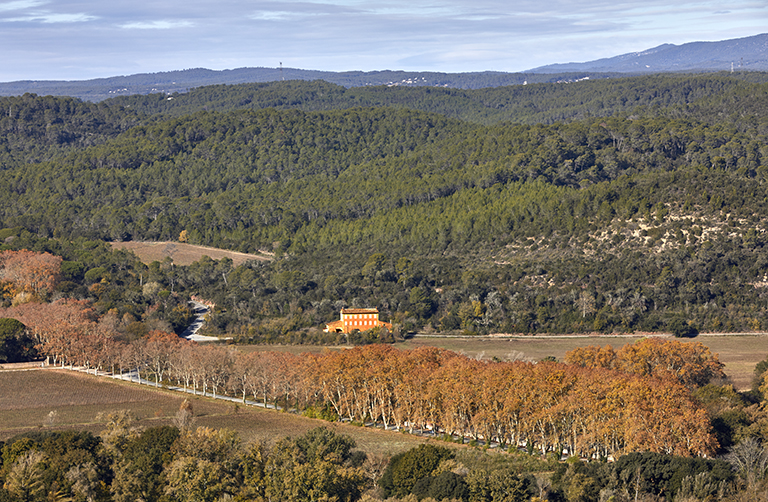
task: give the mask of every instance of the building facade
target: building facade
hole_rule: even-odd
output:
[[[379,320],[379,313],[377,308],[345,308],[340,311],[340,320],[327,324],[324,331],[328,332],[343,333],[348,334],[355,330],[364,331],[372,329],[376,327],[385,327],[390,330],[392,329],[392,324]]]

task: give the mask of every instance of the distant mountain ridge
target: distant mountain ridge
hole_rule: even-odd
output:
[[[212,85],[274,82],[284,80],[322,80],[349,88],[371,86],[443,87],[459,89],[476,89],[538,83],[571,82],[588,79],[670,72],[706,72],[735,70],[746,71],[768,71],[768,33],[755,36],[718,42],[694,42],[681,45],[666,44],[640,52],[626,54],[590,62],[547,65],[520,73],[488,71],[481,72],[453,73],[384,70],[367,72],[359,71],[334,72],[288,68],[242,68],[218,71],[201,68],[113,77],[79,81],[21,81],[0,83],[0,97],[28,94],[69,96],[95,102],[116,96],[183,93],[190,89]]]
[[[13,96],[26,94],[69,96],[89,101],[99,101],[118,96],[184,92],[193,88],[224,84],[228,85],[297,80],[309,81],[322,80],[349,88],[354,87],[380,86],[437,87],[464,89],[475,89],[502,86],[577,80],[585,77],[585,75],[532,74],[496,72],[492,71],[463,73],[450,73],[384,70],[367,72],[360,71],[334,72],[285,68],[268,68],[260,67],[216,71],[202,68],[175,71],[130,75],[80,81],[19,81],[0,84],[0,96]],[[593,78],[605,78],[613,75],[594,75]]]
[[[552,64],[528,70],[529,73],[598,72],[616,72],[647,73],[670,72],[695,72],[739,70],[744,71],[768,71],[768,33],[749,37],[715,42],[693,42],[680,45],[666,44],[642,51],[581,63]]]

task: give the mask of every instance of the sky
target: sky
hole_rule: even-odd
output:
[[[199,68],[219,70],[245,67],[296,68],[328,71],[395,70],[450,72],[496,71],[517,72],[548,64],[586,61],[640,51],[661,45],[740,38],[768,32],[768,1],[764,0],[465,0],[315,0],[311,1],[209,0],[0,0],[0,82],[23,80],[73,80]]]

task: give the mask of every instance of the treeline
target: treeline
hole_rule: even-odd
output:
[[[0,96],[10,96],[34,93],[42,95],[69,96],[96,103],[117,96],[183,93],[195,88],[226,84],[231,85],[250,83],[288,81],[323,81],[346,87],[383,86],[387,85],[449,87],[459,89],[470,89],[548,82],[573,81],[585,78],[620,78],[630,75],[626,73],[534,73],[476,72],[454,73],[393,71],[389,70],[365,72],[361,71],[329,72],[291,68],[242,68],[218,71],[199,68],[177,71],[130,75],[81,81],[23,81],[0,83]]]
[[[532,124],[579,120],[590,117],[602,117],[633,112],[640,107],[662,110],[672,107],[685,109],[688,105],[712,99],[719,102],[732,94],[755,92],[768,78],[768,73],[749,72],[736,74],[680,75],[671,74],[636,77],[617,75],[605,79],[573,81],[573,76],[542,82],[542,75],[518,76],[515,85],[528,81],[529,85],[488,86],[476,89],[426,86],[410,87],[390,86],[352,87],[316,80],[312,82],[294,81],[231,85],[214,85],[193,89],[186,93],[138,95],[113,98],[105,102],[150,115],[183,116],[204,110],[226,112],[239,109],[299,109],[305,111],[316,111],[362,107],[395,107],[434,113],[471,122],[489,125],[504,122]]]
[[[0,467],[0,500],[33,502],[46,500],[101,501],[212,501],[235,497],[239,500],[265,500],[308,501],[324,496],[350,501],[358,499],[370,482],[366,475],[370,471],[376,473],[375,467],[363,468],[367,454],[357,450],[352,439],[323,428],[314,429],[297,438],[284,438],[268,446],[263,444],[244,445],[234,431],[191,427],[193,409],[186,401],[177,418],[178,426],[140,427],[128,412],[118,412],[99,418],[106,421],[107,428],[98,436],[85,432],[65,432],[43,431],[27,433],[9,440],[2,448]]]
[[[530,464],[522,468],[499,456],[492,457],[495,463],[488,463],[488,456],[450,450],[427,444],[392,457],[379,482],[384,496],[395,495],[409,501],[496,501],[523,502],[556,501],[583,502],[597,500],[610,500],[618,502],[676,500],[737,500],[751,492],[744,489],[730,468],[738,462],[734,457],[728,461],[684,458],[651,453],[628,454],[611,463],[599,462],[583,463],[572,457],[565,463],[551,460],[546,464],[540,462]],[[541,468],[549,469],[548,473],[539,472]]]
[[[296,438],[288,437],[269,443],[244,444],[234,431],[192,426],[194,411],[190,403],[185,400],[173,425],[144,427],[125,410],[98,418],[107,422],[101,434],[43,430],[23,434],[0,443],[0,500],[34,502],[53,499],[101,502],[135,501],[139,497],[146,502],[231,500],[302,502],[316,500],[414,502],[418,500],[475,502],[584,501],[606,498],[620,502],[635,500],[704,500],[735,501],[762,491],[759,477],[746,489],[746,471],[733,472],[747,457],[747,450],[725,460],[695,459],[648,453],[626,455],[613,462],[581,462],[574,457],[565,464],[550,456],[547,460],[511,451],[509,455],[425,444],[389,458],[379,454],[358,450],[353,439],[325,428],[315,428]]]

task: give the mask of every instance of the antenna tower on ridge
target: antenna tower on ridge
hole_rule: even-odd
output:
[[[284,77],[283,72],[282,62],[280,62],[280,71],[281,81],[284,81]]]

